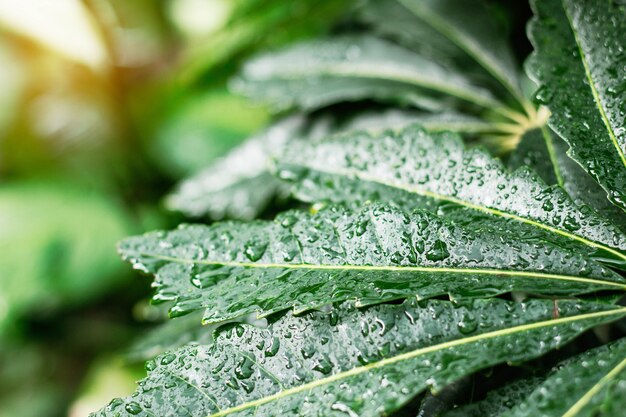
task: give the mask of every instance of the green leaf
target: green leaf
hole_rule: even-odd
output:
[[[536,94],[538,100],[553,112],[548,125],[570,145],[569,155],[578,162],[605,189],[613,203],[626,211],[626,71],[622,68],[626,57],[626,7],[622,4],[608,0],[545,0],[533,2],[535,15],[529,27],[529,35],[536,50],[527,63],[527,71],[540,87]]]
[[[363,112],[342,122],[322,117],[308,122],[301,116],[293,116],[277,123],[262,133],[252,138],[223,158],[196,175],[182,182],[173,193],[166,198],[166,206],[171,210],[179,211],[190,217],[198,218],[207,216],[213,219],[251,219],[259,216],[268,205],[276,198],[287,194],[283,183],[270,174],[268,169],[270,155],[281,152],[288,141],[303,138],[313,141],[333,132],[345,132],[357,129],[366,129],[372,132],[378,132],[390,128],[401,129],[413,123],[419,123],[434,131],[453,131],[470,135],[497,130],[493,125],[475,117],[454,112],[446,112],[433,114],[406,110],[392,109],[387,111]]]
[[[543,381],[541,377],[529,377],[514,381],[489,392],[484,400],[465,405],[445,413],[442,417],[501,417],[503,413],[510,410],[512,406],[519,403],[524,399]]]
[[[213,333],[216,328],[215,326],[203,326],[201,323],[202,314],[198,312],[186,316],[170,320],[156,327],[141,337],[131,345],[125,355],[126,359],[135,362],[145,361],[163,353],[183,346],[189,344],[198,344],[207,345],[213,342]]]
[[[392,38],[418,52],[429,60],[458,68],[468,75],[485,83],[485,75],[492,77],[532,115],[534,111],[521,92],[517,66],[505,37],[492,19],[492,15],[483,2],[474,0],[398,0],[389,2],[370,1],[361,11],[361,18],[373,25],[376,31]]]
[[[251,138],[224,157],[198,174],[182,182],[174,192],[167,197],[166,206],[171,210],[179,211],[190,217],[200,217],[207,216],[213,219],[231,218],[250,219],[257,217],[280,192],[281,184],[268,171],[268,156],[283,148],[288,140],[300,134],[305,123],[304,117],[294,116],[280,121],[258,135]]]
[[[548,128],[530,130],[523,136],[519,145],[511,157],[508,164],[510,168],[516,169],[524,165],[531,167],[536,172],[549,184],[557,184],[564,188],[577,205],[587,205],[617,225],[622,231],[626,230],[626,215],[622,210],[610,203],[605,192],[574,160],[567,156],[568,145],[555,133]]]
[[[116,399],[94,416],[157,416],[186,415],[204,417],[270,415],[283,416],[356,415],[364,417],[387,415],[401,407],[429,386],[436,391],[464,376],[486,367],[506,361],[525,361],[561,346],[586,329],[625,316],[626,309],[568,301],[560,303],[561,317],[554,320],[552,301],[535,300],[522,304],[492,299],[455,304],[448,301],[434,300],[423,303],[408,301],[401,305],[380,305],[362,312],[339,306],[331,314],[315,313],[299,317],[288,315],[263,328],[246,325],[232,325],[222,331],[212,346],[192,346],[173,351],[147,363],[148,377],[140,382],[138,392],[125,399]]]
[[[263,316],[292,307],[297,313],[338,301],[355,300],[361,306],[417,295],[424,298],[453,293],[459,297],[494,295],[513,290],[552,294],[571,295],[606,289],[625,290],[626,280],[615,273],[581,256],[551,245],[476,234],[426,212],[418,211],[408,214],[399,209],[376,204],[355,211],[332,206],[314,215],[296,211],[285,213],[272,222],[260,221],[246,224],[227,222],[210,226],[183,226],[171,232],[155,232],[124,240],[120,245],[120,253],[136,268],[155,275],[156,301],[176,301],[170,313],[175,316],[205,307],[204,322],[217,322],[256,312]]]
[[[503,106],[487,90],[475,86],[461,73],[450,70],[439,64],[425,59],[415,53],[389,42],[372,37],[345,37],[299,44],[282,51],[252,59],[244,68],[242,74],[233,84],[234,88],[245,95],[270,103],[279,110],[294,107],[309,109],[345,100],[382,98],[386,99],[397,97],[410,102],[412,96],[424,97],[437,93],[461,99],[479,106],[507,113]]]
[[[334,133],[337,134],[344,134],[351,131],[358,130],[366,130],[372,133],[377,133],[387,129],[400,130],[412,124],[418,124],[430,131],[438,132],[443,131],[448,131],[471,135],[489,132],[493,132],[498,130],[498,125],[487,122],[477,117],[451,111],[436,113],[429,113],[394,109],[383,112],[379,111],[362,112],[352,118],[343,126]]]
[[[503,417],[529,417],[555,415],[565,417],[622,416],[626,406],[626,398],[623,394],[626,386],[626,337],[618,341],[583,353],[558,365],[551,375],[540,385],[522,402],[507,413],[503,413]]]
[[[125,212],[115,203],[102,194],[63,182],[15,182],[3,184],[0,190],[0,300],[0,333],[4,323],[11,324],[17,316],[27,313],[31,309],[54,309],[66,304],[78,303],[95,296],[117,284],[126,277],[115,255],[115,244],[122,237],[136,230]]]
[[[510,227],[497,220],[519,224],[513,233],[525,238],[551,239],[558,245],[576,244],[589,252],[602,251],[598,256],[613,260],[622,267],[626,266],[626,235],[608,221],[601,218],[590,209],[577,206],[560,187],[549,187],[535,174],[526,168],[509,173],[499,161],[480,149],[465,149],[458,136],[448,133],[429,133],[415,125],[399,132],[386,132],[376,135],[361,132],[335,137],[316,143],[293,143],[276,162],[278,177],[295,182],[296,196],[305,201],[330,201],[334,202],[380,200],[410,208],[418,207],[437,212],[450,210],[449,206],[465,208],[455,219],[472,223],[482,219],[487,226],[491,224],[504,231]]]

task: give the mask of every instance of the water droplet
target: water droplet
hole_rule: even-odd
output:
[[[176,355],[172,354],[165,354],[161,359],[160,363],[163,365],[167,365],[174,361],[176,359]]]
[[[256,240],[251,240],[247,242],[244,249],[244,253],[250,261],[255,262],[262,258],[267,248],[268,244],[267,242],[262,241]]]
[[[125,405],[125,410],[129,413],[135,415],[139,414],[142,410],[142,407],[136,402],[130,402]]]

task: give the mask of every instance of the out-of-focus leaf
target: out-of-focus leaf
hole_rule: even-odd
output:
[[[173,350],[191,343],[205,345],[209,345],[213,339],[213,333],[216,328],[215,326],[202,325],[202,314],[199,312],[168,321],[151,330],[148,334],[140,337],[130,348],[126,354],[127,359],[134,362],[148,360],[169,350]]]
[[[412,96],[425,97],[437,94],[460,99],[470,103],[496,111],[504,111],[503,106],[485,89],[473,85],[461,72],[457,72],[392,43],[372,37],[351,37],[347,36],[299,44],[275,53],[257,57],[246,64],[241,75],[233,84],[235,89],[252,98],[269,103],[279,110],[295,107],[310,109],[337,102],[357,99],[396,98],[409,103]]]
[[[552,113],[549,122],[550,127],[570,145],[569,155],[580,164],[605,190],[613,203],[626,211],[626,73],[622,64],[626,58],[626,6],[621,2],[609,0],[540,0],[532,2],[535,15],[529,27],[529,36],[536,50],[527,63],[527,71],[539,86],[536,96],[537,100],[548,107]]]
[[[357,9],[359,19],[370,25],[376,33],[389,37],[419,53],[432,61],[460,69],[467,75],[497,91],[496,85],[502,87],[527,110],[533,111],[521,92],[518,71],[511,51],[501,30],[495,23],[492,15],[483,2],[474,0],[445,0],[425,1],[397,0],[382,2],[374,0],[367,2]],[[490,78],[500,84],[490,84]]]
[[[93,416],[155,416],[186,415],[199,417],[246,416],[333,416],[348,415],[371,417],[391,414],[429,386],[436,391],[466,375],[500,362],[529,360],[566,343],[586,329],[624,316],[626,309],[568,301],[561,304],[561,317],[554,320],[551,300],[535,300],[522,304],[494,299],[455,304],[440,300],[418,303],[413,300],[400,305],[382,305],[363,311],[338,307],[331,314],[313,313],[298,318],[287,314],[264,329],[247,325],[234,325],[222,331],[212,346],[192,346],[169,352],[146,365],[150,375],[142,381],[136,393],[124,399],[116,399]]]
[[[248,140],[212,165],[179,185],[176,191],[167,197],[166,204],[169,209],[179,211],[191,217],[207,216],[216,219],[227,218],[250,219],[259,215],[275,197],[282,185],[268,172],[269,156],[283,148],[287,140],[300,136],[306,120],[300,116],[293,116],[275,124],[260,134]]]
[[[441,417],[500,417],[505,412],[509,410],[524,399],[543,381],[541,377],[527,377],[507,384],[499,388],[489,392],[484,400],[465,405],[445,413]]]
[[[205,94],[185,100],[181,104],[175,103],[167,118],[157,129],[155,140],[151,145],[156,158],[163,170],[170,173],[177,179],[196,173],[226,153],[262,127],[267,121],[266,111],[259,107],[253,107],[238,97],[220,91],[209,94]]]
[[[618,341],[583,353],[560,364],[532,393],[509,412],[503,413],[502,417],[529,417],[546,416],[579,417],[592,417],[596,416],[617,417],[622,415],[626,409],[626,397],[624,393],[626,389],[626,337]]]
[[[180,73],[180,76],[187,84],[209,79],[213,81],[230,75],[236,68],[233,64],[238,64],[241,59],[259,49],[265,50],[271,47],[293,42],[298,39],[319,35],[327,31],[345,12],[351,2],[347,0],[301,0],[297,2],[286,2],[282,0],[235,0],[230,19],[224,27],[212,36],[193,45],[186,51]]]
[[[301,312],[339,301],[352,300],[361,306],[414,296],[425,298],[454,293],[456,297],[491,296],[514,290],[545,294],[573,295],[601,290],[626,290],[626,280],[610,270],[584,257],[551,245],[476,234],[421,210],[410,213],[375,203],[356,210],[330,207],[312,215],[298,211],[284,213],[272,222],[237,223],[225,222],[210,226],[188,225],[169,232],[155,232],[126,239],[120,243],[120,252],[135,268],[155,275],[156,301],[175,301],[170,313],[175,316],[205,308],[204,322],[214,323],[258,312],[261,317],[290,308]]]
[[[3,320],[11,320],[15,314],[23,314],[30,308],[54,307],[61,303],[82,301],[100,293],[126,277],[115,255],[115,243],[134,229],[127,216],[118,205],[102,194],[61,183],[7,183],[0,188],[0,274],[0,303]]]
[[[478,216],[488,216],[485,221],[495,226],[499,219],[520,224],[537,236],[553,240],[558,244],[576,244],[590,252],[600,251],[617,265],[626,266],[626,235],[610,222],[600,217],[591,210],[576,205],[561,188],[548,186],[535,174],[526,168],[510,173],[501,162],[480,149],[466,149],[458,136],[448,133],[429,133],[418,127],[410,127],[398,132],[391,131],[373,135],[361,132],[337,136],[314,143],[294,143],[287,147],[284,155],[278,158],[276,171],[279,177],[295,182],[295,194],[306,202],[331,201],[336,202],[378,200],[388,201],[406,207],[421,207],[436,212],[450,205],[468,209],[463,215],[473,221]]]

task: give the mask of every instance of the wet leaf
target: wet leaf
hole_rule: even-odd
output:
[[[419,53],[430,60],[457,68],[480,83],[488,85],[495,91],[502,87],[528,111],[533,112],[532,108],[522,94],[519,85],[518,69],[505,36],[495,22],[493,16],[483,2],[474,0],[469,1],[449,0],[399,0],[384,2],[370,1],[359,9],[359,18],[370,24],[377,33],[389,37]],[[487,82],[488,77],[498,82],[493,84]]]
[[[552,245],[506,238],[494,239],[491,235],[475,233],[419,210],[409,214],[399,209],[375,203],[354,211],[338,207],[329,207],[314,215],[296,211],[284,213],[271,222],[259,221],[246,224],[227,222],[210,226],[183,226],[171,232],[155,232],[124,240],[119,251],[136,268],[155,275],[156,301],[175,301],[171,314],[175,316],[206,308],[204,322],[216,322],[256,312],[263,316],[292,307],[297,313],[338,301],[355,300],[361,306],[413,296],[424,298],[453,293],[457,297],[490,296],[514,290],[549,294],[572,295],[605,289],[626,290],[626,281],[617,274],[584,257]]]
[[[626,337],[618,341],[583,353],[562,363],[522,402],[509,412],[502,414],[503,417],[536,417],[557,415],[567,417],[619,416],[623,414],[626,404],[626,398],[623,394],[626,389]]]
[[[569,155],[575,160],[605,189],[613,203],[626,211],[626,72],[623,67],[626,59],[626,6],[619,2],[607,0],[543,0],[533,2],[535,16],[529,27],[529,36],[536,50],[527,63],[527,71],[540,87],[536,93],[536,100],[547,106],[552,112],[548,125],[570,145]]]
[[[601,215],[610,220],[622,230],[626,230],[626,214],[622,210],[610,203],[605,192],[581,166],[567,155],[568,145],[554,132],[548,128],[531,130],[525,134],[516,150],[512,155],[508,165],[514,170],[525,165],[532,168],[550,185],[557,184],[564,188],[577,205],[588,205]]]
[[[433,94],[444,94],[483,107],[499,110],[503,107],[486,89],[475,86],[460,72],[455,72],[435,62],[430,61],[411,51],[381,39],[362,37],[342,37],[299,44],[282,51],[262,56],[252,60],[244,67],[242,75],[232,83],[236,90],[252,98],[269,103],[279,110],[295,107],[312,109],[338,102],[365,99],[397,99],[423,107],[433,106],[424,99],[433,101]]]
[[[542,381],[542,377],[529,377],[514,381],[489,392],[484,400],[461,406],[442,415],[442,417],[500,417],[504,412],[508,411],[515,405],[519,403],[529,395]]]
[[[270,155],[283,147],[289,139],[298,135],[305,123],[303,117],[293,116],[275,124],[262,133],[248,140],[224,157],[194,176],[182,182],[174,192],[167,197],[166,204],[169,209],[179,211],[190,217],[209,217],[213,219],[231,218],[252,219],[261,213],[280,191],[281,184],[268,171],[268,159]]]
[[[525,167],[511,173],[497,160],[481,149],[466,149],[458,136],[448,133],[429,133],[415,125],[398,132],[390,131],[372,135],[363,131],[335,137],[315,143],[298,143],[290,145],[276,163],[276,172],[279,177],[293,182],[296,196],[305,201],[359,202],[381,200],[408,208],[421,207],[440,214],[459,206],[465,210],[455,215],[455,219],[472,223],[482,222],[494,232],[506,232],[510,227],[520,239],[548,239],[559,245],[577,245],[590,252],[603,252],[599,256],[613,262],[623,268],[626,266],[626,235],[610,222],[600,217],[590,209],[577,206],[561,188],[548,186],[534,173]]]
[[[148,377],[139,383],[136,393],[125,399],[116,399],[93,416],[152,416],[186,415],[202,417],[270,415],[291,416],[355,416],[370,417],[386,415],[398,409],[428,387],[436,391],[466,375],[504,361],[525,361],[563,345],[587,328],[623,317],[626,309],[568,301],[560,304],[561,317],[554,320],[551,301],[535,300],[522,304],[493,299],[454,304],[448,301],[434,300],[423,303],[408,301],[401,305],[380,305],[362,312],[340,306],[330,313],[313,313],[298,317],[288,315],[263,328],[246,325],[232,325],[222,331],[212,346],[189,346],[170,352],[147,363]],[[469,330],[459,324],[474,320],[477,324]]]

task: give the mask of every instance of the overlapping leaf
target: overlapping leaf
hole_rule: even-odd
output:
[[[533,417],[538,416],[589,417],[598,416],[615,417],[622,416],[626,407],[626,396],[623,395],[626,389],[626,339],[622,339],[616,342],[583,353],[559,365],[554,372],[523,401],[508,412],[502,414],[503,417]]]
[[[373,27],[376,32],[389,37],[419,53],[430,60],[462,69],[463,73],[472,76],[483,84],[489,85],[486,78],[491,77],[528,111],[534,112],[520,91],[518,71],[511,51],[489,11],[482,1],[436,0],[399,0],[384,2],[371,1],[359,9],[359,17]]]
[[[568,145],[556,134],[548,128],[530,130],[524,135],[516,150],[512,154],[508,166],[515,169],[524,166],[529,166],[549,184],[557,184],[564,188],[577,205],[588,205],[604,217],[610,220],[622,230],[626,230],[626,214],[622,210],[610,203],[605,192],[574,160],[567,156]]]
[[[619,2],[608,0],[543,0],[534,2],[535,17],[529,27],[529,36],[536,50],[527,65],[528,74],[540,85],[536,98],[553,112],[549,124],[571,147],[569,154],[584,167],[586,171],[600,183],[614,203],[626,211],[626,72],[623,67],[626,55],[626,7]]]
[[[233,82],[233,87],[246,95],[269,103],[278,109],[296,107],[311,109],[341,101],[360,99],[394,98],[420,105],[420,100],[432,98],[434,94],[442,94],[497,111],[503,111],[503,107],[487,90],[473,85],[462,73],[454,72],[439,64],[428,60],[415,53],[389,42],[372,37],[342,37],[321,41],[315,41],[297,45],[276,53],[259,57],[249,62],[244,68],[241,77]]]
[[[305,201],[357,202],[382,200],[409,208],[418,207],[441,213],[450,205],[466,209],[455,217],[469,223],[480,222],[496,231],[507,232],[507,227],[502,220],[515,225],[509,226],[520,239],[548,239],[560,245],[575,244],[590,252],[602,252],[601,256],[610,259],[623,268],[626,264],[626,235],[611,223],[585,207],[578,207],[561,188],[548,186],[535,174],[526,168],[509,173],[501,163],[480,149],[466,149],[457,135],[446,133],[434,134],[415,126],[398,132],[386,132],[374,135],[362,131],[309,144],[298,143],[288,147],[276,163],[278,174],[281,178],[295,182],[295,194]]]
[[[488,393],[485,399],[480,401],[471,403],[449,411],[443,414],[443,417],[501,417],[503,413],[510,411],[511,407],[519,403],[527,397],[542,381],[542,377],[530,377],[514,381]]]
[[[200,217],[207,216],[214,219],[229,218],[250,219],[259,215],[267,206],[279,191],[281,185],[268,171],[268,156],[285,146],[287,141],[299,135],[305,124],[304,117],[294,116],[275,124],[264,132],[248,140],[225,157],[198,174],[180,184],[175,192],[168,196],[166,203],[169,209],[179,211],[191,217]]]
[[[555,319],[551,300],[536,300],[522,304],[493,299],[454,304],[448,301],[434,300],[422,303],[408,301],[401,305],[380,305],[362,312],[340,306],[331,313],[314,313],[298,317],[288,315],[263,328],[244,325],[231,326],[220,334],[212,346],[190,346],[168,353],[147,364],[149,376],[140,382],[138,391],[128,398],[114,400],[94,416],[158,416],[185,415],[202,417],[270,415],[283,416],[335,416],[356,415],[364,417],[386,415],[398,409],[429,386],[436,390],[468,374],[500,362],[528,360],[566,343],[585,329],[623,317],[626,313],[625,308],[566,301],[559,304],[560,317]]]
[[[275,124],[262,133],[250,139],[225,157],[196,175],[182,182],[166,200],[166,204],[169,209],[179,211],[190,217],[208,217],[214,219],[250,219],[256,217],[276,198],[287,194],[284,185],[269,173],[270,156],[281,151],[289,141],[301,138],[313,141],[332,133],[347,132],[357,129],[377,132],[389,129],[400,129],[417,122],[433,131],[447,130],[469,135],[496,131],[497,127],[476,117],[450,111],[439,113],[429,113],[406,110],[393,109],[388,111],[364,112],[340,121],[321,116],[308,122],[302,115],[291,116]]]
[[[357,300],[360,306],[416,295],[423,298],[452,293],[461,296],[493,295],[513,290],[552,294],[577,294],[600,290],[626,290],[626,280],[595,262],[552,245],[506,238],[494,239],[491,235],[477,234],[421,210],[408,214],[402,210],[375,203],[355,211],[338,207],[330,207],[314,215],[294,211],[282,214],[273,222],[258,221],[246,224],[227,222],[210,226],[183,226],[171,232],[155,232],[124,240],[120,246],[121,255],[139,269],[155,275],[156,301],[176,301],[170,314],[177,315],[205,307],[205,322],[216,322],[255,312],[262,316],[291,307],[300,312],[338,301]]]

